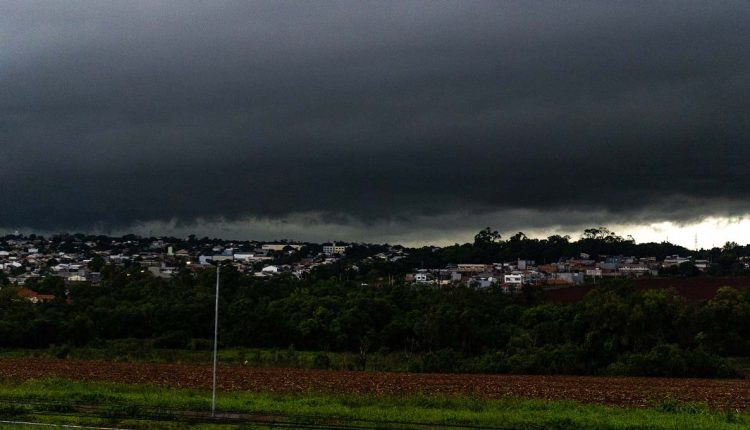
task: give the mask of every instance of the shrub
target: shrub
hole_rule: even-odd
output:
[[[184,331],[179,330],[175,331],[170,331],[155,339],[154,340],[153,345],[158,348],[186,348],[191,340],[189,334]]]
[[[68,357],[71,352],[71,347],[67,344],[62,344],[64,345],[57,346],[53,345],[51,346],[52,352],[52,353],[56,358],[60,359],[64,359]]]
[[[315,355],[313,362],[313,367],[317,369],[331,369],[331,360],[327,354],[319,353]]]
[[[458,370],[460,357],[459,354],[451,349],[443,349],[437,351],[424,354],[421,358],[420,372],[454,372]]]
[[[630,376],[654,376],[677,377],[735,377],[739,374],[721,357],[700,350],[692,351],[684,350],[673,344],[662,344],[655,347],[647,353],[627,354],[621,356],[619,360],[608,367],[608,373],[612,374]]]
[[[213,346],[213,341],[209,339],[195,338],[190,340],[189,346],[191,350],[211,350]]]
[[[493,353],[488,353],[472,359],[464,361],[462,370],[469,373],[508,373],[510,370],[507,354],[500,352]]]

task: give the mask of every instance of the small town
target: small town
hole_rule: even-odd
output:
[[[22,287],[47,276],[59,278],[66,284],[99,285],[102,269],[108,265],[123,268],[139,268],[141,273],[160,278],[170,278],[182,270],[195,272],[214,267],[218,262],[232,266],[239,272],[259,278],[290,276],[301,279],[317,268],[337,264],[340,272],[357,274],[362,267],[376,263],[394,263],[407,259],[416,250],[398,246],[335,242],[319,244],[287,241],[265,242],[196,238],[181,239],[168,237],[150,238],[128,235],[122,237],[88,236],[81,234],[55,235],[48,238],[32,235],[8,235],[0,239],[0,273],[7,283]],[[661,274],[673,273],[681,264],[704,273],[711,265],[711,260],[685,255],[668,255],[663,258],[616,255],[594,255],[583,253],[551,263],[519,258],[502,262],[462,263],[451,262],[441,267],[397,267],[387,276],[369,280],[376,284],[417,284],[441,286],[464,285],[479,288],[497,287],[507,293],[519,293],[524,286],[546,289],[556,289],[585,284],[608,278],[630,278],[657,277]],[[20,288],[18,294],[32,301],[54,300],[54,296],[38,293],[30,288]],[[747,269],[750,259],[739,257],[740,266]],[[438,247],[426,247],[418,251],[439,251]]]

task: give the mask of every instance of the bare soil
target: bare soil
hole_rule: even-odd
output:
[[[309,392],[396,395],[409,394],[471,395],[487,398],[497,398],[512,395],[521,397],[554,400],[573,400],[579,402],[641,407],[651,406],[666,399],[682,402],[700,402],[716,408],[747,409],[750,405],[750,380],[736,380],[612,377],[455,374],[425,374],[382,372],[331,371],[322,370],[251,368],[238,366],[219,368],[219,389],[226,391],[248,391],[282,393],[304,393]],[[36,358],[0,358],[0,378],[11,380],[26,380],[52,377],[84,381],[104,381],[133,384],[149,384],[181,388],[209,389],[211,385],[210,365],[117,362],[85,360]]]

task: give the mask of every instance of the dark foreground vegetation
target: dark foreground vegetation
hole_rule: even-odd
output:
[[[372,285],[315,275],[302,280],[290,277],[258,279],[238,273],[229,267],[223,270],[220,309],[220,336],[222,348],[249,347],[283,350],[321,351],[313,361],[318,368],[332,365],[328,352],[347,352],[356,357],[347,365],[364,370],[373,355],[400,357],[408,371],[531,373],[536,374],[599,374],[698,377],[727,377],[738,376],[724,358],[750,356],[750,294],[723,287],[711,301],[688,302],[671,289],[636,291],[628,282],[600,285],[577,304],[545,304],[537,290],[527,288],[522,295],[508,295],[497,289],[478,289],[462,286],[446,288],[408,285]],[[46,278],[33,288],[60,297],[55,302],[34,304],[19,298],[11,285],[0,290],[0,346],[7,348],[45,348],[55,344],[63,357],[69,347],[141,344],[156,348],[208,350],[213,326],[214,270],[184,271],[170,280],[153,278],[136,267],[122,269],[107,266],[100,286],[72,285],[67,298],[62,284],[55,278]]]

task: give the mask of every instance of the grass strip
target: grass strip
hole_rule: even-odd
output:
[[[247,392],[219,393],[218,410],[289,418],[289,422],[319,422],[323,420],[338,420],[342,423],[368,426],[372,428],[406,428],[416,423],[439,425],[512,429],[745,429],[750,427],[750,414],[744,411],[716,411],[699,404],[680,404],[668,401],[657,404],[652,408],[628,408],[560,401],[529,400],[510,397],[490,400],[481,398],[415,395],[401,396],[353,395],[309,393],[293,395]],[[52,412],[60,414],[57,419],[69,423],[84,422],[89,425],[105,423],[122,427],[143,428],[143,422],[123,418],[129,414],[135,417],[144,411],[157,409],[170,410],[209,411],[211,394],[207,391],[156,386],[71,381],[60,379],[47,379],[22,382],[0,381],[0,417],[35,417],[42,420],[53,418]],[[81,405],[103,406],[117,413],[117,418],[97,420],[93,417],[76,416],[72,407]],[[53,410],[35,414],[35,410],[21,409],[20,404],[46,404]],[[190,428],[226,428],[226,425],[196,424]],[[184,423],[174,423],[175,428],[185,428]],[[159,428],[170,427],[168,422]]]

